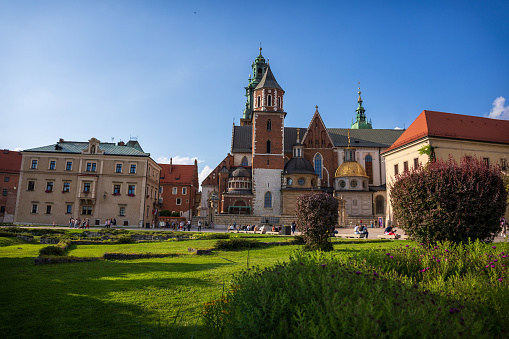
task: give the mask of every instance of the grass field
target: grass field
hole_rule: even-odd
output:
[[[36,266],[33,260],[44,245],[24,243],[16,238],[0,238],[0,286],[2,293],[0,300],[0,333],[7,338],[74,337],[128,338],[137,337],[190,337],[199,332],[202,325],[200,314],[204,302],[218,298],[223,292],[223,286],[228,286],[234,274],[251,266],[265,267],[288,259],[290,254],[300,247],[296,245],[274,246],[238,251],[218,251],[206,256],[188,254],[187,248],[212,248],[216,240],[201,240],[171,241],[155,243],[92,245],[72,245],[66,255],[85,257],[100,257],[106,252],[135,253],[180,253],[179,257],[122,261],[102,261]],[[393,242],[349,242],[336,242],[335,252],[346,255],[371,246],[393,247],[399,245]],[[282,241],[276,237],[264,237],[263,241]]]

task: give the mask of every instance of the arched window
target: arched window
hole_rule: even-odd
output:
[[[269,139],[266,144],[267,148],[267,149],[266,153],[269,154],[271,153],[271,142]]]
[[[271,119],[267,120],[267,130],[269,130],[270,131],[272,127],[271,120],[269,120]]]
[[[375,199],[375,208],[376,214],[384,214],[384,200],[383,196],[377,196]]]
[[[242,161],[241,162],[241,166],[248,166],[248,161],[247,157],[243,157]]]
[[[278,97],[277,99],[278,103],[278,107],[281,108],[281,97]]]
[[[259,95],[257,98],[257,107],[260,107],[261,105],[261,98]]]
[[[316,154],[314,158],[314,162],[315,172],[321,180],[322,178],[322,158],[320,154]]]
[[[267,106],[272,106],[272,95],[268,95],[267,98]]]
[[[272,196],[270,192],[266,192],[266,193],[264,197],[264,207],[267,208],[272,208]]]
[[[262,69],[260,68],[258,68],[257,73],[256,77],[257,75],[257,77],[262,75],[261,72],[262,74]]]
[[[372,161],[372,157],[369,155],[368,154],[365,158],[365,165],[366,175],[370,176],[369,177],[369,184],[373,184],[373,174]]]

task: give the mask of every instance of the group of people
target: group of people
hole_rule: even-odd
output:
[[[191,222],[190,220],[186,222],[182,221],[180,221],[180,223],[174,221],[170,224],[168,220],[165,224],[165,228],[170,228],[176,231],[180,230],[181,231],[191,231]],[[198,231],[201,231],[201,221],[199,221],[198,224]]]
[[[70,218],[69,224],[70,228],[80,229],[85,228],[90,228],[89,225],[89,219],[87,218],[82,221],[80,218],[74,219],[75,218]]]
[[[112,226],[115,227],[117,222],[115,218],[111,219],[107,219],[105,222],[105,228],[111,228]]]
[[[237,225],[235,222],[234,224],[230,224],[228,228],[227,227],[227,232],[234,231],[259,231],[264,234],[267,231],[265,226],[262,226],[260,227],[256,225]],[[274,232],[274,228],[273,226],[273,230]]]
[[[368,238],[369,233],[368,230],[367,225],[362,225],[357,224],[354,229],[354,234],[363,234],[365,238]]]

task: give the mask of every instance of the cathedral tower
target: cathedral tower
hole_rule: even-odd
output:
[[[358,103],[358,107],[356,110],[356,121],[352,122],[351,129],[372,129],[372,125],[371,120],[368,122],[365,114],[365,110],[363,106],[362,105],[363,102],[361,98],[361,94],[360,87],[358,89],[358,96],[359,94]]]
[[[268,65],[261,53],[262,49],[260,46],[259,50],[259,54],[254,61],[252,65],[253,76],[250,75],[248,80],[249,82],[247,87],[245,87],[246,93],[246,101],[245,108],[243,112],[243,116],[241,120],[241,126],[247,125],[251,124],[253,110],[254,108],[253,93],[255,89],[260,82],[265,72]]]
[[[268,64],[265,73],[253,92],[254,102],[252,116],[252,158],[254,202],[254,211],[256,214],[273,215],[277,215],[281,214],[281,174],[284,168],[284,119],[286,114],[283,110],[283,101],[284,91],[277,82]]]

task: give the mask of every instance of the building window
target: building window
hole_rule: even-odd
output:
[[[288,178],[287,181],[287,185],[291,186],[293,182],[294,181],[290,178]]]
[[[241,166],[248,166],[248,161],[247,157],[243,157],[241,164]]]
[[[394,167],[394,175],[398,175],[399,173],[398,164],[395,164]]]
[[[264,207],[267,208],[272,208],[272,196],[270,192],[266,192],[266,193],[264,197]]]
[[[37,204],[33,204],[32,207],[31,212],[32,214],[36,214],[38,210],[38,206]]]
[[[46,214],[51,214],[52,206],[51,205],[47,205],[46,208]]]
[[[9,182],[10,178],[7,176],[5,177],[4,178],[4,182]]]
[[[177,187],[173,187],[172,190],[172,194],[175,195],[179,192],[177,192],[178,190],[178,188]]]
[[[281,97],[278,97],[277,99],[278,103],[278,107],[281,108]]]
[[[80,214],[85,215],[91,215],[92,213],[92,206],[89,206],[85,205],[83,206],[82,207],[82,213]]]
[[[119,212],[119,216],[125,216],[125,207],[120,207]]]
[[[418,168],[419,166],[419,162],[418,158],[414,158],[414,168]]]
[[[269,132],[272,128],[272,124],[270,118],[267,122],[267,129]]]
[[[489,167],[490,163],[489,165],[489,158],[483,158],[483,161],[485,165]]]
[[[38,161],[39,160],[32,160],[31,167],[31,169],[37,169]]]
[[[341,180],[339,181],[339,185],[343,190],[346,186],[346,182],[344,180]]]
[[[70,204],[68,204],[66,208],[66,212],[67,214],[71,214],[72,212],[72,205]]]
[[[381,215],[379,214],[384,214],[384,200],[383,196],[377,196],[375,199],[375,213]]]
[[[63,185],[63,192],[69,192],[70,190],[70,183],[68,182],[64,182]]]
[[[404,172],[407,172],[409,169],[408,165],[408,161],[405,161],[403,164],[404,168]]]
[[[0,213],[4,213],[5,211],[5,206],[0,206]]]
[[[68,161],[66,164],[66,171],[71,171],[72,169],[72,162]]]
[[[266,153],[269,154],[271,153],[271,142],[269,139],[266,144]]]
[[[372,159],[371,155],[367,155],[365,158],[365,165],[366,175],[368,175],[370,184],[373,184],[373,172]]]
[[[134,195],[135,193],[135,185],[128,185],[128,195]]]
[[[94,163],[87,163],[87,166],[86,171],[89,172],[96,172],[96,165],[98,164]]]
[[[188,188],[184,187],[182,189],[182,194],[185,195],[187,194],[187,189]]]
[[[182,198],[176,198],[176,203],[177,205],[181,205],[182,200],[180,199]]]
[[[50,170],[55,170],[56,165],[56,161],[52,160],[54,161],[50,161],[49,171]]]
[[[301,178],[299,179],[298,180],[298,184],[302,186],[303,185],[305,184],[305,179]]]
[[[8,190],[7,189],[3,189],[2,194],[2,196],[7,196],[8,192]]]
[[[91,183],[84,183],[83,190],[84,193],[89,193],[91,188]]]
[[[352,180],[350,183],[350,185],[352,188],[356,188],[358,184],[356,180]]]
[[[136,172],[136,164],[131,164],[130,169],[130,173],[135,174]]]
[[[268,95],[267,98],[267,106],[272,106],[272,95]]]
[[[113,194],[118,195],[120,195],[121,191],[121,186],[120,184],[116,184],[114,185]]]
[[[122,173],[122,164],[116,164],[116,173]]]
[[[53,190],[53,182],[48,182],[47,181],[46,192],[52,192]]]
[[[315,172],[321,180],[322,178],[322,158],[320,154],[316,154],[314,158],[314,162]]]
[[[257,107],[260,107],[261,105],[261,98],[259,95],[257,98]]]
[[[29,191],[33,191],[35,187],[35,181],[28,181],[28,186],[27,190]]]

